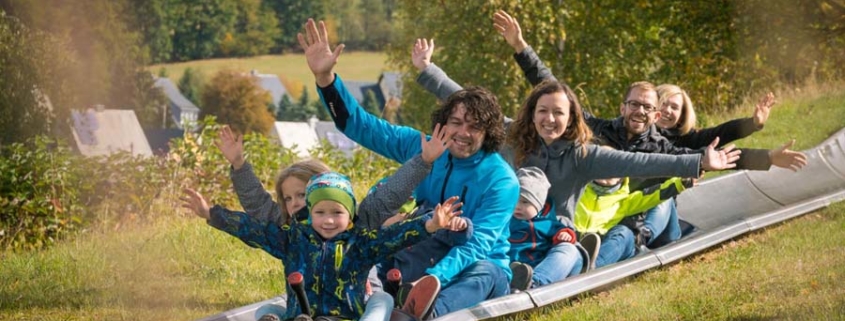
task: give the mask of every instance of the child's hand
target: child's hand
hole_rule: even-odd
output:
[[[205,219],[210,219],[210,209],[208,204],[202,195],[190,188],[186,188],[182,190],[186,195],[180,198],[182,202],[182,207],[186,208],[194,212],[198,216]]]
[[[220,130],[218,134],[218,139],[214,140],[215,145],[219,148],[224,157],[228,160],[235,170],[239,169],[243,166],[244,162],[243,135],[235,135],[229,126],[225,125]]]
[[[433,39],[429,40],[422,38],[417,38],[412,53],[412,63],[419,71],[423,71],[427,66],[431,64],[431,59],[433,52],[434,48],[434,44]]]
[[[449,225],[448,229],[455,232],[466,230],[466,229],[468,225],[466,218],[460,217],[453,217],[449,223]]]
[[[498,10],[494,15],[493,19],[494,21],[494,27],[503,37],[507,42],[517,53],[521,53],[528,46],[522,37],[521,30],[518,21],[503,10]]]
[[[398,213],[385,220],[381,227],[387,227],[394,224],[399,222],[405,219],[407,215],[406,213]]]
[[[571,234],[567,233],[558,233],[557,236],[558,241],[561,242],[572,243],[572,241],[573,239]]]
[[[420,132],[422,149],[421,156],[423,160],[428,164],[431,164],[447,150],[451,146],[452,142],[451,137],[447,137],[446,129],[441,128],[441,124],[436,124],[431,136],[430,140],[426,141],[426,137],[424,133]]]
[[[462,203],[458,201],[459,197],[453,196],[442,203],[437,205],[433,214],[432,219],[428,220],[425,225],[426,229],[430,234],[440,229],[448,228],[452,219],[462,213],[461,209]]]
[[[753,115],[753,119],[755,126],[759,129],[763,127],[769,116],[771,109],[776,102],[773,93],[769,92],[765,97],[761,98],[757,104]]]

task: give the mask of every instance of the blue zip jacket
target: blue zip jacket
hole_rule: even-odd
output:
[[[279,226],[275,222],[258,220],[242,212],[234,212],[217,205],[211,209],[208,224],[238,238],[251,247],[261,248],[282,261],[286,275],[299,271],[304,277],[305,291],[313,316],[336,316],[346,319],[357,320],[365,310],[364,292],[369,270],[379,261],[384,260],[391,254],[414,243],[430,237],[424,226],[430,216],[412,220],[406,220],[377,231],[357,227],[343,232],[329,240],[325,240],[311,227],[295,221],[288,225]],[[291,319],[303,312],[290,285],[286,283],[287,307],[283,320]]]
[[[535,267],[546,257],[547,253],[552,247],[558,243],[553,239],[564,230],[569,230],[569,233],[574,236],[574,230],[564,225],[555,215],[554,202],[548,199],[544,205],[543,209],[533,218],[529,220],[523,220],[512,218],[510,222],[510,227],[511,235],[509,240],[511,244],[511,248],[509,254],[511,260],[528,264]]]
[[[519,186],[515,173],[498,152],[486,152],[481,150],[466,159],[453,158],[450,153],[445,153],[433,163],[432,170],[415,191],[419,201],[435,205],[452,196],[460,196],[463,203],[463,216],[471,220],[474,228],[473,235],[467,243],[452,248],[447,255],[434,266],[425,270],[428,274],[436,276],[445,287],[462,271],[479,260],[487,260],[502,268],[511,279],[508,253],[509,221],[519,196]],[[368,113],[362,108],[344,86],[341,77],[336,75],[333,83],[325,88],[317,88],[319,94],[339,130],[355,142],[383,156],[402,163],[421,151],[419,131],[409,127],[395,125]]]

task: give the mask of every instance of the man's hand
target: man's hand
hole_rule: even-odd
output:
[[[431,164],[447,150],[452,145],[452,140],[448,137],[445,129],[441,128],[441,126],[438,122],[435,126],[430,139],[427,141],[424,133],[420,132],[421,140],[421,159],[428,164]]]
[[[419,71],[423,71],[427,66],[431,64],[431,59],[434,49],[434,39],[428,40],[423,38],[416,39],[412,53],[412,63]]]
[[[218,133],[218,139],[213,142],[220,150],[223,155],[232,166],[236,170],[240,169],[243,165],[245,161],[244,159],[243,138],[240,134],[236,135],[228,125],[224,125]]]
[[[298,41],[305,53],[308,65],[314,75],[318,86],[323,87],[329,86],[334,80],[333,68],[344,48],[343,44],[338,45],[333,52],[329,49],[328,36],[326,27],[323,21],[319,21],[319,31],[313,19],[309,18],[305,26],[305,35],[298,33],[297,36]]]

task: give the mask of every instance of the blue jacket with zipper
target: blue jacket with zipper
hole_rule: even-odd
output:
[[[469,157],[462,159],[452,157],[450,153],[445,153],[433,163],[432,170],[415,191],[418,201],[430,204],[440,203],[452,196],[460,196],[463,203],[463,216],[471,220],[473,227],[472,237],[464,244],[453,247],[448,254],[433,266],[427,269],[426,273],[437,277],[445,287],[464,269],[481,260],[487,260],[502,268],[511,279],[508,253],[509,221],[519,195],[519,186],[514,172],[498,152],[487,152],[480,150]],[[421,151],[420,132],[413,128],[395,125],[366,112],[344,86],[341,77],[336,75],[334,82],[325,88],[318,87],[318,92],[339,130],[355,142],[381,155],[402,163]]]

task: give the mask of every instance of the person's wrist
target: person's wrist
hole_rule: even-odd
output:
[[[241,155],[236,158],[236,159],[232,161],[232,165],[234,170],[239,170],[244,166],[245,162],[243,155]]]
[[[327,72],[329,73],[325,73],[315,74],[315,78],[316,82],[319,87],[328,87],[334,80],[334,74],[331,72]]]
[[[425,228],[428,233],[433,233],[437,231],[437,228],[434,223],[433,219],[429,219],[431,220],[427,220],[425,224]]]
[[[513,48],[517,54],[519,54],[523,52],[528,46],[526,42],[524,40],[520,39],[516,42],[516,43],[512,45]]]

